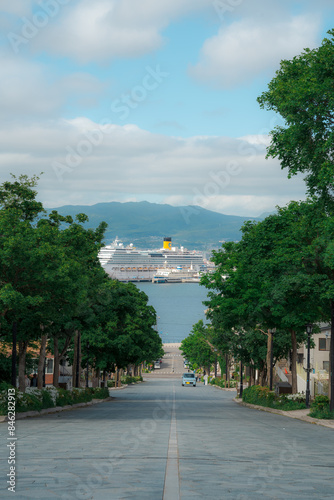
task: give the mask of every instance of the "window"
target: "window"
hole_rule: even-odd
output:
[[[329,371],[329,361],[323,361],[323,370],[327,371],[328,373]]]
[[[303,363],[304,355],[303,353],[297,353],[297,362],[298,364],[302,364]]]
[[[46,359],[46,364],[45,373],[49,374],[53,374],[53,370],[54,360],[52,359]]]
[[[325,338],[319,338],[319,351],[325,351],[329,350],[328,345],[327,339]]]

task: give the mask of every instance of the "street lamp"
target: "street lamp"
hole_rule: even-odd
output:
[[[310,406],[310,355],[310,337],[312,333],[313,328],[313,324],[307,324],[306,327],[307,337],[308,335],[307,342],[307,366],[306,370],[307,374],[306,385],[306,405],[308,409]]]
[[[270,363],[270,384],[269,388],[271,392],[273,389],[273,341],[274,333],[276,332],[276,328],[272,328],[274,329],[269,329],[269,333],[271,334],[271,344]]]

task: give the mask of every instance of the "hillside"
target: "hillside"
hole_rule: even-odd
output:
[[[240,229],[245,220],[260,220],[251,218],[227,215],[222,214],[207,210],[197,206],[176,207],[168,205],[145,202],[129,202],[125,203],[115,202],[101,203],[91,206],[64,206],[56,208],[62,215],[75,215],[82,212],[89,216],[87,227],[95,227],[102,221],[107,222],[108,226],[105,239],[106,243],[112,242],[117,235],[124,243],[132,243],[139,248],[152,248],[162,246],[163,237],[172,237],[173,245],[178,246],[184,246],[190,249],[198,249],[207,250],[220,247],[222,240],[231,241],[240,240]]]

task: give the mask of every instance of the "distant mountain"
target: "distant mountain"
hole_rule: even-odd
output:
[[[163,237],[172,237],[173,246],[182,246],[193,249],[209,250],[220,247],[222,241],[235,241],[241,238],[240,228],[246,220],[261,220],[254,218],[226,215],[207,210],[198,206],[190,206],[176,207],[164,204],[156,204],[145,202],[131,202],[123,203],[117,202],[101,203],[91,206],[63,206],[55,209],[61,214],[74,216],[79,213],[86,213],[90,219],[87,227],[96,227],[101,221],[105,221],[108,225],[105,237],[106,244],[112,242],[116,236],[125,243],[132,243],[139,248],[154,248],[162,246]]]
[[[260,214],[258,218],[258,219],[262,220],[271,215],[275,215],[277,214],[277,210],[270,212],[265,212]]]

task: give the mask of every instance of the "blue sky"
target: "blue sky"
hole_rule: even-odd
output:
[[[256,216],[288,201],[305,197],[304,182],[298,177],[289,180],[276,160],[264,160],[269,131],[279,123],[279,117],[260,109],[256,100],[274,75],[281,59],[290,59],[307,47],[312,48],[319,46],[327,31],[334,27],[334,12],[332,1],[262,0],[104,0],[18,0],[14,1],[0,0],[0,23],[2,35],[0,49],[2,76],[0,84],[1,116],[1,144],[0,157],[1,179],[7,179],[10,173],[42,174],[39,186],[39,198],[49,207],[71,204],[90,204],[109,201],[145,200],[176,205],[199,204],[207,209],[228,214]]]

